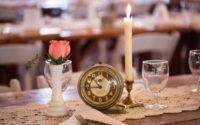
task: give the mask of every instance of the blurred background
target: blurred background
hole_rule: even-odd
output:
[[[33,69],[27,71],[25,68],[27,61],[32,59],[37,54],[45,57],[48,50],[50,40],[66,40],[70,41],[72,56],[69,58],[72,60],[73,68],[73,72],[79,72],[84,70],[91,65],[101,61],[113,66],[123,73],[124,71],[124,19],[126,16],[126,8],[129,3],[131,6],[131,15],[133,20],[132,24],[133,40],[133,70],[135,71],[137,78],[141,78],[141,65],[143,60],[152,59],[165,59],[169,61],[170,67],[170,76],[190,73],[188,65],[188,58],[189,50],[194,49],[200,49],[199,39],[200,31],[200,0],[108,0],[24,0],[0,0],[0,85],[9,86],[9,81],[15,77],[19,80],[23,90],[34,89],[38,88],[36,84],[36,77],[43,74],[44,66],[44,62],[38,62]]]

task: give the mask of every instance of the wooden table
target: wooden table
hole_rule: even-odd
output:
[[[165,114],[158,116],[150,117],[146,117],[142,119],[134,120],[126,120],[123,122],[129,125],[149,125],[162,124],[181,125],[189,125],[200,124],[200,109],[197,109],[199,110],[178,113],[176,114]],[[50,101],[51,95],[51,89],[49,88],[45,88],[47,89],[29,90],[31,91],[16,92],[4,93],[0,94],[0,107],[2,108],[7,106],[20,105],[24,105],[30,103],[36,102],[41,103],[46,103]],[[195,84],[197,83],[192,75],[181,75],[179,76],[174,76],[170,77],[167,86],[170,87],[175,87],[183,85],[188,85]],[[78,95],[76,86],[70,86],[64,93],[63,91],[63,96],[64,100],[77,99],[79,99],[79,95]]]

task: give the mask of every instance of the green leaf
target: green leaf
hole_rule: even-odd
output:
[[[71,57],[71,54],[67,56],[68,57],[63,58],[62,63],[63,63]]]
[[[37,55],[36,53],[35,59],[38,59],[39,57],[38,53]]]
[[[39,57],[39,61],[44,61],[47,60],[43,57]]]
[[[51,61],[50,64],[53,65],[57,65],[56,62]]]
[[[33,59],[31,63],[34,64],[35,64],[35,60]]]
[[[49,54],[47,54],[48,58],[51,59],[52,62],[56,62],[56,60]]]
[[[29,66],[31,63],[31,61],[28,61]]]
[[[63,59],[61,55],[58,59],[59,60],[56,60],[57,65],[58,64],[62,64],[62,59]]]
[[[37,59],[39,59],[39,61],[44,61],[46,59],[44,57],[40,57],[37,53],[36,55],[32,60],[27,62],[27,64],[25,68],[27,69],[31,69],[33,64],[36,64]]]
[[[63,63],[67,60],[69,59],[67,58],[63,58],[62,64]]]

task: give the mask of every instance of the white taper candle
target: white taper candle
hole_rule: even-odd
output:
[[[128,81],[133,81],[132,62],[132,17],[130,17],[131,10],[130,8],[130,4],[128,4],[127,9],[127,17],[124,18],[124,28],[125,44],[125,80]]]

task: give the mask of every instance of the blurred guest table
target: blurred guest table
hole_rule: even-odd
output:
[[[131,125],[139,124],[143,125],[156,124],[171,124],[175,125],[192,124],[199,124],[200,122],[200,109],[196,109],[198,110],[190,111],[184,111],[179,113],[171,114],[164,114],[156,116],[146,116],[145,118],[132,120],[131,119],[123,121],[123,122],[128,124]],[[25,105],[31,103],[37,102],[38,103],[42,103],[44,104],[50,101],[51,97],[51,91],[50,87],[45,89],[32,90],[28,91],[16,92],[4,93],[0,94],[0,106],[1,108],[9,106],[21,105]],[[192,75],[180,75],[178,76],[174,76],[170,77],[167,86],[170,87],[187,86],[195,84],[198,84]],[[63,96],[64,100],[68,101],[76,99],[80,99],[78,94],[77,91],[77,87],[75,86],[70,86],[67,90],[63,92]]]
[[[115,19],[111,27],[102,27],[100,21],[95,22],[95,24],[92,28],[87,21],[82,19],[69,19],[70,17],[66,19],[45,17],[43,18],[44,23],[42,27],[36,30],[26,30],[23,23],[13,24],[8,24],[0,25],[0,27],[5,27],[2,29],[6,29],[6,32],[4,34],[0,34],[0,44],[19,43],[24,43],[36,40],[49,41],[53,39],[57,39],[57,40],[61,39],[70,40],[71,44],[73,56],[70,57],[73,62],[73,70],[76,71],[80,70],[80,63],[90,49],[87,48],[83,50],[81,47],[82,43],[80,42],[83,40],[91,40],[92,44],[96,45],[97,41],[101,41],[105,39],[114,39],[116,40],[119,36],[123,34],[124,30],[123,25],[123,18]],[[181,32],[181,38],[178,44],[174,55],[171,62],[170,73],[171,75],[175,75],[185,73],[189,73],[189,69],[185,68],[187,71],[183,71],[182,65],[187,68],[187,54],[186,52],[185,56],[183,60],[181,54],[183,48],[185,47],[187,52],[191,49],[200,48],[200,44],[197,44],[198,40],[197,36],[200,31],[199,25],[187,26],[184,23],[183,18],[179,12],[179,16],[175,16],[168,20],[156,20],[150,15],[138,17],[133,17],[133,35],[138,34],[152,32],[165,32],[169,33],[175,30]],[[182,60],[180,65],[179,60]]]

